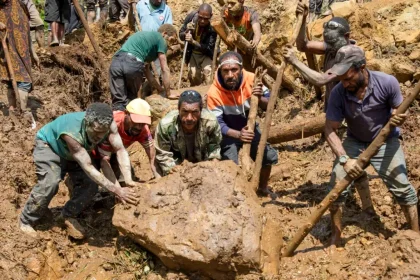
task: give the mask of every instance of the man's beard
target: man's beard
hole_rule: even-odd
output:
[[[359,72],[359,76],[354,90],[350,90],[346,89],[350,94],[354,95],[358,94],[357,93],[360,89],[361,88],[365,85],[365,77],[362,72]]]
[[[342,47],[348,45],[348,43],[344,36],[340,34],[341,33],[337,30],[325,29],[323,34],[325,42],[336,52]]]
[[[229,79],[225,81],[225,85],[226,89],[231,90],[236,90],[238,89],[240,85],[239,83],[239,79],[234,78],[230,78],[232,79]],[[227,84],[228,82],[232,82],[230,81],[236,82],[232,85]]]

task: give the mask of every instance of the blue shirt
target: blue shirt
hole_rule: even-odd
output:
[[[141,0],[137,3],[136,7],[139,17],[142,31],[158,31],[159,27],[164,24],[173,24],[172,13],[170,8],[163,0],[159,8],[155,8],[151,7],[149,0]]]
[[[63,135],[67,135],[75,140],[84,148],[89,152],[94,149],[95,145],[89,143],[87,135],[85,130],[85,126],[84,122],[85,112],[74,112],[76,113],[71,113],[60,116],[53,121],[43,126],[36,134],[36,138],[48,143],[52,150],[60,157],[70,161],[74,161],[74,160],[65,141],[60,137]]]
[[[397,107],[402,103],[403,99],[397,79],[393,76],[381,72],[373,71],[368,71],[369,75],[369,80],[367,90],[363,100],[360,100],[355,96],[345,90],[341,82],[334,87],[330,96],[326,116],[327,120],[341,122],[344,118],[348,124],[347,135],[363,142],[372,142],[384,126],[390,119],[393,108]],[[389,137],[399,137],[399,128],[393,128]]]

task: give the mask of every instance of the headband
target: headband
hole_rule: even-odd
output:
[[[241,66],[242,66],[242,63],[237,60],[231,58],[229,59],[224,61],[218,66],[220,67],[227,64],[237,64]]]

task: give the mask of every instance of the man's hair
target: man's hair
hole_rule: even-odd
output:
[[[352,63],[352,67],[356,70],[358,70],[356,71],[360,70],[363,65],[366,65],[366,59],[362,59],[362,60],[355,62]]]
[[[329,21],[335,22],[340,24],[344,27],[344,31],[343,29],[340,29],[346,33],[349,33],[350,31],[350,26],[348,22],[345,18],[339,17],[334,17]]]
[[[112,110],[110,106],[104,103],[93,103],[88,107],[86,111],[85,118],[84,118],[87,124],[91,124],[95,122],[102,126],[110,126],[113,120],[113,114]]]
[[[177,36],[177,31],[175,27],[171,24],[164,24],[159,27],[158,32],[162,34],[165,33],[167,33],[167,35],[172,37],[173,35]]]
[[[243,62],[242,56],[238,53],[233,51],[229,51],[223,54],[219,57],[219,63],[218,61],[219,66],[223,61],[230,59],[228,58],[232,58],[239,61],[241,65]],[[241,66],[242,68],[242,65]]]
[[[200,109],[200,111],[203,107],[203,103],[202,96],[197,91],[193,90],[189,90],[185,91],[180,95],[178,103],[178,111],[180,108],[182,103],[184,102],[189,104],[198,103],[199,103]]]
[[[200,5],[198,11],[209,12],[211,15],[212,13],[212,9],[211,5],[207,4],[208,3],[204,3]]]

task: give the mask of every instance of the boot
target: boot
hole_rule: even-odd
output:
[[[332,228],[331,236],[330,245],[334,245],[337,246],[341,244],[342,222],[343,205],[341,204],[337,205],[337,204],[330,206],[331,224],[331,230]]]
[[[418,213],[417,209],[417,205],[401,205],[401,207],[403,211],[408,224],[410,225],[411,230],[415,231],[419,233],[420,233],[419,226]]]
[[[96,15],[95,11],[88,11],[87,14],[87,20],[89,24],[90,24],[94,23]]]
[[[35,229],[30,225],[22,222],[19,216],[19,220],[18,225],[20,230],[26,234],[34,238],[37,238],[38,236],[38,235]]]
[[[64,224],[66,228],[68,235],[73,238],[77,240],[81,240],[85,238],[85,231],[84,229],[76,219],[68,217],[65,217],[64,220]]]
[[[367,214],[371,215],[375,215],[376,214],[374,208],[372,204],[371,196],[369,186],[369,180],[366,173],[365,174],[358,178],[354,183],[356,189],[360,197],[362,204],[362,210]]]

